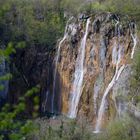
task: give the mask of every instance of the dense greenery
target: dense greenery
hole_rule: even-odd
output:
[[[138,0],[92,0],[87,2],[86,0],[70,0],[72,1],[66,0],[60,0],[61,2],[61,7],[67,11],[69,11],[73,13],[88,12],[88,13],[99,12],[111,12],[120,14],[124,15],[128,15],[132,17],[134,19],[138,21],[140,20],[139,16],[140,12],[140,1]]]
[[[8,103],[3,106],[3,104],[0,104],[0,140],[9,140],[7,139],[14,140],[25,139],[28,135],[32,133],[36,130],[36,126],[34,125],[32,120],[27,118],[26,113],[26,100],[31,97],[34,98],[33,101],[34,107],[34,111],[32,115],[32,118],[36,117],[39,106],[39,97],[38,99],[39,86],[37,86],[27,91],[23,97],[19,97],[18,102],[17,104],[10,104]],[[10,63],[10,55],[13,55],[11,54],[16,53],[16,48],[21,48],[25,47],[25,44],[21,42],[19,44],[18,42],[14,48],[13,44],[14,45],[13,43],[8,43],[7,47],[3,48],[0,48],[0,65],[2,65],[1,68],[2,69],[2,66],[6,64],[3,63]],[[0,75],[0,91],[6,90],[3,83],[4,81],[8,81],[12,79],[12,74],[7,72],[6,72],[2,74],[4,75]],[[2,97],[2,96],[3,91],[0,95],[0,100],[4,100],[5,97]],[[3,70],[1,70],[1,74],[2,72]]]
[[[136,21],[139,26],[140,24],[140,16],[139,18],[140,12],[140,1],[138,0],[92,0],[87,2],[86,0],[68,0],[62,0],[62,5],[63,9],[67,10],[74,14],[82,12],[90,14],[101,12],[110,12],[122,15],[128,15],[131,19],[132,20]]]
[[[104,140],[139,140],[140,136],[140,126],[138,125],[139,123],[139,121],[138,121],[133,118],[129,117],[127,115],[125,116],[120,117],[122,118],[116,119],[111,122],[110,123],[105,132],[99,136],[99,139]]]
[[[88,122],[84,119],[78,120],[68,120],[62,117],[57,119],[55,125],[51,125],[49,122],[44,119],[38,121],[39,123],[39,131],[35,131],[37,132],[33,135],[32,135],[34,139],[37,138],[35,139],[39,138],[39,140],[82,140],[139,140],[140,136],[140,130],[139,121],[133,119],[126,114],[120,118],[117,118],[111,121],[105,131],[102,132],[98,134],[94,134],[92,129],[88,126],[90,126]],[[53,120],[49,121],[52,122],[53,122]]]
[[[19,102],[18,104],[14,105],[6,104],[2,109],[0,113],[0,140],[6,139],[6,140],[10,139],[11,140],[15,140],[26,139],[26,137],[30,134],[31,134],[36,131],[36,126],[34,125],[32,120],[27,119],[24,115],[26,108],[26,103],[25,99],[30,96],[37,92],[38,92],[38,88],[32,88],[32,89],[28,91],[25,95],[25,97],[20,97]],[[37,104],[38,106],[38,103]]]
[[[4,1],[0,1],[0,26],[1,32],[0,37],[1,35],[1,41],[5,43],[12,42],[16,43],[25,41],[24,42],[29,45],[38,45],[51,47],[55,45],[57,39],[62,35],[65,21],[63,17],[63,13],[56,8],[57,5],[55,6],[47,1],[42,0],[40,1],[33,0],[29,1],[23,0],[8,0]]]
[[[139,110],[140,108],[140,53],[139,48],[136,53],[135,57],[133,61],[133,75],[131,79],[131,94],[130,98],[132,101],[132,103],[133,101]]]
[[[103,0],[97,1],[99,0],[93,0],[92,2],[88,2],[85,0],[32,0],[26,1],[28,0],[6,0],[4,1],[0,0],[0,37],[1,42],[6,43],[13,42],[15,43],[20,42],[24,42],[28,46],[35,45],[46,46],[51,48],[55,46],[57,40],[62,34],[64,30],[65,24],[66,19],[64,17],[64,13],[75,14],[77,15],[81,12],[86,12],[91,13],[95,12],[108,11],[116,13],[125,14],[131,15],[133,19],[139,20],[140,6],[140,2],[137,0]]]

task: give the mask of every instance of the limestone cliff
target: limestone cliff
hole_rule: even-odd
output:
[[[74,92],[73,88],[77,88],[74,84],[75,78],[76,70],[83,56],[79,56],[82,51],[80,48],[84,39],[85,34],[86,30],[86,25],[87,19],[91,19],[90,20],[87,31],[86,39],[84,56],[83,65],[83,69],[78,70],[83,72],[82,86],[80,87],[79,96],[78,106],[76,108],[77,112],[76,113],[77,116],[85,116],[91,121],[95,122],[98,116],[98,112],[100,107],[103,96],[109,84],[113,78],[115,74],[116,69],[120,68],[120,72],[116,78],[106,97],[104,107],[103,121],[104,123],[109,120],[116,115],[116,104],[114,101],[114,97],[112,93],[113,86],[117,85],[117,80],[119,80],[119,76],[123,74],[122,71],[127,68],[126,65],[130,63],[133,53],[135,45],[135,23],[130,21],[124,20],[124,17],[113,14],[108,13],[106,14],[93,15],[87,16],[83,16],[79,19],[73,17],[68,21],[64,37],[58,44],[58,49],[55,61],[57,61],[55,65],[57,72],[54,79],[55,85],[53,88],[54,92],[50,93],[54,97],[53,103],[48,104],[52,107],[50,104],[54,104],[52,109],[50,109],[53,113],[61,111],[63,114],[67,114],[69,116],[72,100],[77,100],[78,96],[73,99],[74,94],[79,94]],[[120,94],[118,89],[116,94]],[[125,67],[121,70],[122,65]],[[46,103],[46,105],[46,111],[48,108]],[[113,92],[117,91],[114,88]],[[50,98],[51,95],[46,95]],[[57,109],[59,105],[59,111]]]
[[[29,88],[38,84],[41,85],[40,96],[41,99],[40,106],[41,113],[46,114],[50,113],[55,114],[64,114],[71,118],[81,116],[85,116],[95,125],[99,121],[103,122],[102,125],[106,124],[107,121],[117,115],[118,111],[124,111],[123,99],[119,99],[122,92],[127,94],[127,89],[124,85],[129,78],[129,74],[131,70],[128,66],[131,63],[136,45],[136,26],[134,22],[130,22],[128,18],[109,13],[102,13],[104,14],[90,15],[82,15],[78,18],[72,17],[68,20],[65,30],[64,37],[58,41],[56,50],[48,50],[44,47],[38,46],[33,46],[24,50],[20,51],[16,55],[12,60],[11,71],[16,75],[12,81],[10,81],[10,91],[15,94],[10,99],[11,102],[15,102],[19,95],[23,94]],[[32,112],[32,106],[30,103],[29,107]],[[99,114],[101,114],[101,118],[99,118]]]

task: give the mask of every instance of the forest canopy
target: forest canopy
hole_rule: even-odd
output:
[[[139,23],[140,4],[140,0],[88,0],[90,1],[84,0],[4,0],[6,1],[0,0],[0,30],[1,42],[5,44],[9,42],[23,42],[23,41],[30,46],[31,45],[36,44],[42,46],[48,46],[48,48],[53,48],[51,47],[55,46],[56,42],[63,33],[66,21],[66,18],[64,18],[64,13],[70,13],[76,15],[83,12],[89,13],[98,12],[98,11],[102,12],[107,11],[122,14],[127,14]]]

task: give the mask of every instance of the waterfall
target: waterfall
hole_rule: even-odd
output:
[[[81,45],[79,49],[78,57],[77,58],[75,67],[74,80],[72,90],[71,92],[72,98],[70,102],[70,106],[68,116],[71,118],[75,118],[77,114],[78,109],[78,105],[80,98],[81,94],[81,90],[83,81],[84,73],[84,65],[85,53],[86,41],[88,33],[89,23],[90,25],[90,19],[87,19],[86,28],[86,30],[84,36],[81,41]]]
[[[133,42],[133,46],[131,54],[131,59],[133,59],[135,50],[137,43],[137,38],[136,29],[136,25],[134,25],[135,27],[135,33],[133,35],[131,27],[130,28],[131,38],[132,36]]]
[[[58,62],[60,55],[60,51],[62,43],[63,43],[68,36],[68,32],[67,32],[69,24],[69,23],[72,19],[74,17],[71,17],[67,22],[65,29],[64,35],[62,39],[59,43],[56,57],[55,64],[54,76],[53,83],[53,92],[51,104],[53,104],[51,106],[52,110],[51,108],[52,112],[53,114],[54,112],[54,103],[55,93],[56,85],[57,71]]]
[[[124,53],[131,51],[132,55],[135,49],[136,43],[136,35],[133,29],[135,25],[131,26],[132,30],[128,36],[128,27],[121,23],[121,19],[114,17],[104,17],[98,16],[100,17],[96,17],[93,25],[98,26],[98,31],[94,31],[94,26],[90,26],[92,22],[91,18],[86,17],[82,20],[86,21],[84,27],[81,20],[76,19],[72,22],[67,23],[64,35],[61,41],[59,42],[57,52],[55,59],[55,64],[53,86],[53,92],[51,95],[51,106],[51,112],[54,113],[59,105],[57,101],[60,92],[57,90],[60,86],[59,81],[58,83],[59,77],[58,72],[60,72],[60,81],[63,81],[61,88],[64,97],[62,97],[62,109],[63,113],[68,112],[68,118],[76,118],[77,114],[81,114],[90,115],[86,112],[91,111],[93,112],[92,108],[87,105],[94,104],[94,112],[93,117],[96,116],[97,120],[95,128],[95,132],[100,132],[104,116],[110,117],[110,114],[107,114],[106,108],[110,106],[110,101],[108,102],[107,98],[113,87],[116,83],[118,84],[124,78],[120,76],[125,67],[127,63],[128,55]],[[87,94],[82,101],[83,105],[79,108],[79,104],[82,93],[82,88]],[[123,111],[123,105],[114,103],[119,114]],[[95,93],[92,97],[91,92]],[[90,89],[94,87],[93,91]],[[111,20],[115,20],[115,25],[114,22]],[[102,95],[98,100],[101,93]],[[134,50],[130,47],[131,45]],[[88,42],[88,45],[85,44]]]
[[[121,56],[122,46],[120,46],[120,39],[119,41],[120,35],[120,30],[118,26],[118,42],[119,42],[117,46],[116,45],[116,41],[115,44],[115,49],[113,48],[112,54],[113,56],[115,52],[113,51],[116,50],[117,57],[116,55],[114,60],[114,57],[112,57],[112,62],[116,65],[116,69],[115,74],[112,79],[105,91],[103,95],[103,98],[102,98],[100,107],[98,112],[98,116],[96,124],[94,133],[99,133],[100,131],[101,124],[103,115],[104,115],[105,107],[106,98],[109,93],[109,92],[115,83],[118,79],[120,75],[125,67],[125,65],[122,65],[119,70],[119,65],[121,60]]]

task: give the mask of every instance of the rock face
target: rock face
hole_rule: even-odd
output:
[[[109,90],[104,102],[103,114],[102,118],[103,126],[109,120],[116,115],[115,104],[113,97],[112,90],[119,78],[122,74],[123,70],[128,68],[125,66],[130,63],[130,58],[134,44],[133,39],[131,35],[135,33],[135,26],[130,26],[134,23],[124,22],[123,18],[112,14],[108,13],[106,14],[102,14],[95,16],[90,16],[86,18],[79,20],[73,17],[69,22],[66,28],[67,35],[65,39],[63,37],[63,42],[61,42],[58,62],[56,64],[57,73],[56,85],[58,80],[62,82],[57,85],[61,85],[61,91],[55,89],[54,95],[55,99],[54,104],[55,111],[57,112],[56,108],[61,107],[61,112],[71,117],[70,113],[70,109],[72,101],[78,102],[78,106],[75,107],[77,111],[74,112],[78,116],[85,116],[91,121],[95,124],[98,117],[98,114],[103,96],[109,84],[115,75],[116,70],[117,71],[116,76],[112,84],[112,86]],[[80,48],[82,45],[86,32],[87,31],[85,47],[84,55],[84,59],[82,63],[82,57],[79,53],[83,53]],[[61,95],[61,104],[58,104],[58,94]],[[87,29],[87,24],[87,19],[91,19]],[[81,87],[79,87],[78,80],[82,81]],[[80,76],[77,79],[77,84],[75,80],[76,75]],[[77,67],[83,68],[77,71]],[[83,71],[83,76],[81,80],[81,74]],[[83,67],[79,67],[81,62]],[[125,68],[121,70],[122,65]],[[80,91],[76,92],[78,87]],[[55,100],[57,102],[55,105]],[[121,82],[125,82],[124,80]],[[114,90],[115,93],[115,87]]]
[[[72,118],[74,116],[70,115],[73,110],[75,116],[85,116],[95,125],[99,117],[98,114],[101,109],[101,105],[103,102],[103,109],[102,116],[100,121],[102,122],[100,125],[104,126],[108,121],[116,115],[116,100],[120,100],[115,96],[119,93],[119,88],[123,88],[119,84],[124,85],[125,79],[122,75],[125,75],[124,71],[128,71],[126,65],[130,63],[130,56],[132,57],[132,53],[135,42],[134,43],[135,35],[135,24],[125,19],[113,14],[108,13],[104,14],[85,16],[79,19],[73,17],[69,19],[65,30],[65,34],[61,41],[58,44],[58,51],[56,51],[56,58],[53,51],[49,51],[44,48],[35,47],[27,48],[26,50],[19,53],[17,55],[13,60],[14,62],[12,66],[13,73],[17,72],[16,77],[10,84],[14,88],[10,87],[11,91],[17,95],[10,98],[16,98],[18,94],[24,93],[27,89],[37,84],[41,84],[41,89],[40,93],[41,101],[40,107],[42,113],[52,113],[57,114],[61,113],[67,115]],[[104,99],[103,98],[105,92],[108,87],[111,81],[113,81],[111,86],[107,93]],[[19,87],[14,85],[16,80],[16,83],[20,81]],[[121,70],[122,66],[125,68]],[[17,77],[19,73],[20,77]],[[13,101],[17,99],[12,99]],[[125,90],[125,87],[122,89]]]
[[[11,104],[15,104],[17,103],[20,96],[24,96],[24,95],[28,90],[37,85],[39,85],[41,86],[40,93],[38,93],[38,95],[41,99],[41,100],[45,98],[46,92],[46,87],[51,89],[52,87],[53,81],[52,76],[53,78],[53,65],[54,51],[51,51],[47,50],[47,47],[37,46],[32,46],[21,50],[21,49],[16,51],[18,52],[13,56],[12,55],[12,60],[10,68],[11,72],[13,75],[13,77],[9,85],[9,101]],[[34,110],[33,97],[31,97],[27,99],[27,113],[30,115]],[[43,112],[41,109],[40,110],[40,112]],[[42,109],[43,111],[43,106]]]

